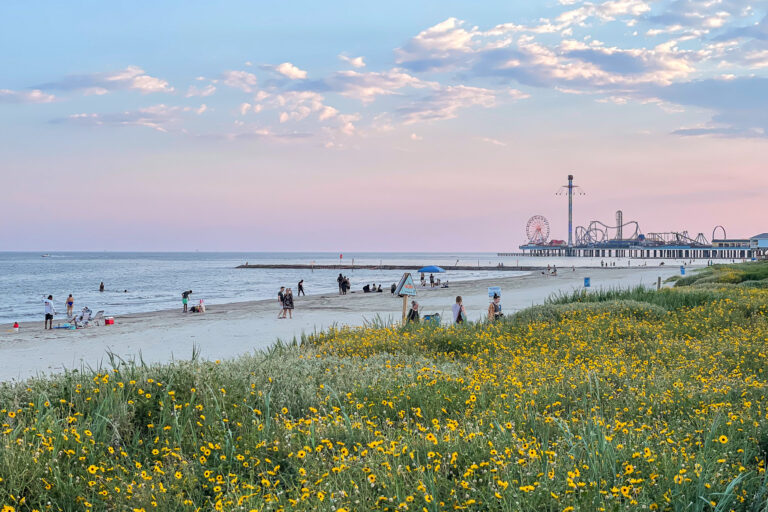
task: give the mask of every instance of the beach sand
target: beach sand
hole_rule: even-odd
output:
[[[151,363],[190,358],[195,346],[205,360],[228,359],[244,353],[267,348],[278,339],[286,341],[336,325],[358,326],[377,318],[400,321],[403,300],[387,292],[366,295],[359,291],[343,296],[329,294],[295,297],[294,319],[277,319],[278,305],[276,300],[245,302],[208,306],[205,314],[181,313],[181,303],[178,309],[115,317],[115,325],[73,330],[57,329],[44,331],[42,322],[22,323],[19,334],[4,330],[0,335],[0,381],[21,380],[29,377],[85,367],[97,368],[109,364],[108,353],[113,353],[126,360],[133,359]],[[487,286],[502,287],[502,306],[506,315],[541,302],[556,293],[564,293],[583,288],[583,277],[590,277],[592,289],[617,287],[626,288],[640,284],[654,286],[659,275],[663,280],[680,272],[678,267],[645,267],[618,268],[560,269],[558,276],[543,276],[537,272],[522,276],[489,279],[451,283],[448,289],[416,287],[421,314],[440,313],[444,322],[449,322],[451,307],[457,294],[463,296],[470,321],[484,319],[489,301]],[[54,324],[65,322],[57,319]]]

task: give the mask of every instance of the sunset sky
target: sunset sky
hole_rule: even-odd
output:
[[[553,238],[567,238],[567,200],[555,194],[571,172],[587,194],[575,199],[575,225],[598,219],[610,224],[619,208],[645,232],[682,230],[709,236],[719,223],[735,238],[768,231],[768,2],[729,0],[645,1],[641,0],[516,2],[502,1],[274,2],[181,0],[162,2],[1,2],[0,9],[0,173],[3,183],[0,205],[0,250],[511,251],[525,241],[525,223],[534,213],[549,217]]]

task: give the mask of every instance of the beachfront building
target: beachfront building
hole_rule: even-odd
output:
[[[754,236],[750,240],[750,249],[752,253],[754,258],[759,259],[768,259],[768,232]]]
[[[724,247],[739,248],[749,248],[751,239],[714,239],[711,246],[720,248]]]

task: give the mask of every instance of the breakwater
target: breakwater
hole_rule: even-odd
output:
[[[419,266],[399,265],[362,265],[340,264],[251,264],[246,263],[235,268],[242,269],[295,269],[318,270],[401,270],[417,272]],[[537,266],[477,265],[448,265],[440,267],[447,271],[523,271],[544,270],[548,267]]]

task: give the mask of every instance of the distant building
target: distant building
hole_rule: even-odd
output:
[[[712,247],[721,247],[744,248],[750,248],[750,239],[714,239],[712,242]]]
[[[750,248],[751,248],[753,257],[760,259],[768,259],[768,233],[761,233],[763,234],[756,235],[750,238]]]

